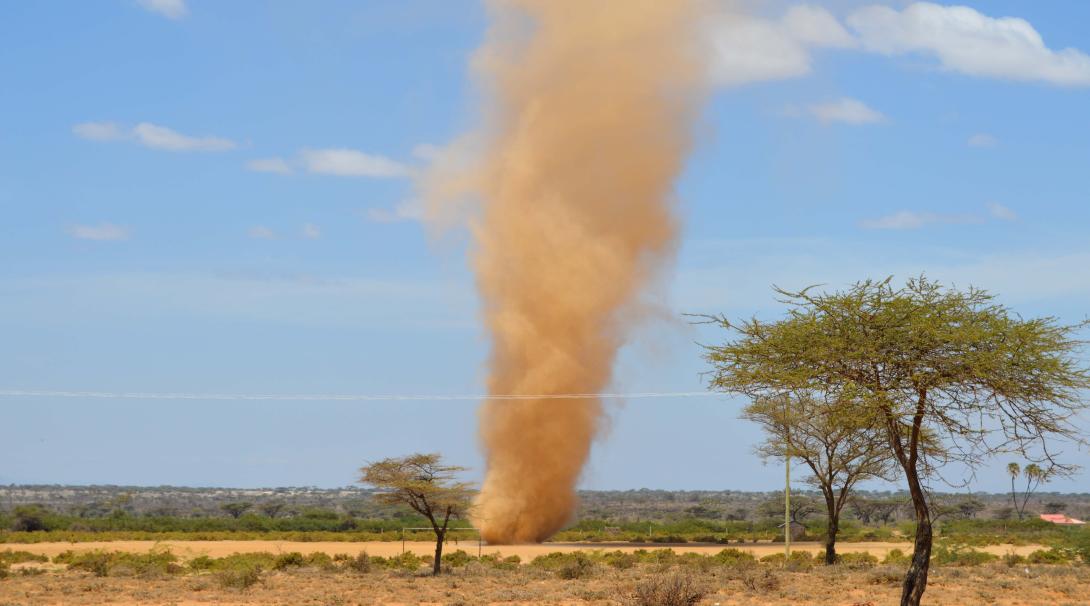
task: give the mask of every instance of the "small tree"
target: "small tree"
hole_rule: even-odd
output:
[[[1014,452],[1046,464],[1053,473],[1068,473],[1074,468],[1056,460],[1054,439],[1086,443],[1074,421],[1086,406],[1079,393],[1090,386],[1090,375],[1074,356],[1083,345],[1074,335],[1087,324],[1061,325],[1053,318],[1023,319],[995,302],[993,296],[979,289],[957,291],[920,277],[898,289],[891,286],[891,280],[859,282],[845,292],[817,294],[776,290],[790,306],[788,317],[775,323],[752,320],[736,324],[719,317],[722,326],[737,331],[739,339],[707,350],[706,358],[714,367],[713,387],[758,398],[809,390],[829,392],[845,408],[845,417],[880,418],[890,453],[904,473],[917,523],[914,550],[902,589],[901,605],[918,606],[926,587],[933,537],[928,480],[939,476],[943,464],[959,461],[971,470],[995,453]]]
[[[873,523],[877,525],[884,523],[888,524],[893,521],[898,510],[905,506],[906,501],[899,499],[878,499],[853,496],[848,503],[853,513],[864,525]]]
[[[821,394],[796,394],[769,398],[757,398],[744,409],[743,417],[761,425],[768,437],[757,449],[761,457],[782,459],[786,457],[799,459],[807,465],[811,474],[806,480],[822,492],[826,511],[825,560],[828,565],[836,562],[836,541],[841,513],[853,488],[859,481],[892,476],[893,467],[883,435],[872,430],[873,422],[863,418],[845,416],[845,411],[852,408],[828,400]]]
[[[232,503],[228,503],[221,505],[221,510],[222,510],[233,518],[236,519],[240,518],[243,514],[253,506],[251,502],[234,502]]]
[[[469,484],[455,481],[456,474],[467,470],[463,467],[442,465],[440,454],[414,454],[401,458],[390,458],[363,466],[360,482],[376,487],[382,492],[375,493],[375,498],[382,503],[406,505],[429,520],[436,537],[433,565],[433,575],[440,575],[443,544],[450,520],[464,517],[471,503],[472,491]]]
[[[1010,462],[1007,467],[1008,473],[1011,477],[1011,489],[1012,503],[1020,521],[1024,519],[1026,506],[1031,495],[1043,483],[1047,482],[1050,474],[1035,463],[1029,463],[1023,470],[1017,462]],[[1016,487],[1016,481],[1020,475],[1025,476],[1026,482],[1021,503],[1019,503]]]
[[[278,501],[274,501],[261,504],[259,508],[265,515],[274,520],[286,507],[285,503]]]

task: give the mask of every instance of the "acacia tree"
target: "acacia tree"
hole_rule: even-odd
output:
[[[1047,482],[1050,474],[1035,463],[1029,463],[1023,470],[1017,462],[1010,462],[1007,467],[1008,473],[1011,477],[1011,489],[1012,503],[1020,521],[1024,519],[1025,511],[1029,499],[1033,492],[1043,483]],[[1026,483],[1021,504],[1019,504],[1015,482],[1021,474],[1025,477]]]
[[[874,422],[865,418],[846,415],[853,408],[828,399],[822,394],[804,393],[774,397],[757,397],[745,408],[742,417],[760,424],[768,438],[756,448],[763,458],[794,458],[803,461],[812,472],[806,481],[817,487],[823,495],[826,512],[825,560],[828,565],[836,562],[836,541],[841,513],[854,486],[861,480],[891,477],[893,465],[881,434],[872,430]]]
[[[464,517],[470,507],[472,492],[469,484],[455,481],[457,474],[467,470],[463,467],[443,465],[439,454],[417,454],[399,458],[388,458],[362,467],[360,482],[376,487],[381,491],[374,496],[381,503],[396,505],[406,505],[429,520],[436,537],[433,565],[433,575],[440,574],[443,544],[450,520]]]
[[[860,282],[842,292],[811,294],[812,288],[797,292],[775,289],[789,307],[786,318],[771,323],[753,319],[735,324],[720,316],[717,322],[738,334],[736,339],[706,350],[706,358],[714,367],[712,387],[757,398],[799,391],[830,392],[845,409],[845,415],[879,419],[889,452],[903,472],[912,501],[916,530],[913,554],[902,589],[902,606],[918,606],[926,587],[932,543],[932,526],[928,482],[940,476],[945,463],[960,462],[971,470],[995,453],[1014,452],[1045,465],[1054,473],[1069,473],[1074,468],[1057,460],[1056,440],[1086,443],[1075,423],[1078,413],[1086,408],[1079,391],[1090,387],[1090,374],[1075,358],[1083,343],[1074,336],[1087,324],[1063,325],[1053,318],[1023,319],[995,301],[993,296],[981,289],[950,290],[921,276],[896,289],[889,280]]]

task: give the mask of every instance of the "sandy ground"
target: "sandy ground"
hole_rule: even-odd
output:
[[[366,550],[370,555],[387,557],[403,553],[402,542],[305,542],[248,540],[243,541],[121,541],[68,543],[60,542],[21,544],[0,544],[0,552],[7,549],[27,551],[52,557],[65,551],[72,550],[78,552],[95,550],[145,552],[155,548],[168,548],[172,553],[186,559],[200,555],[221,557],[236,553],[268,552],[275,553],[298,552],[304,553],[323,552],[330,555],[341,554],[353,555]],[[525,563],[542,554],[588,550],[618,550],[629,552],[639,549],[671,549],[678,553],[714,554],[727,547],[739,548],[758,557],[783,552],[783,545],[774,543],[721,545],[717,544],[641,544],[623,542],[619,543],[554,543],[492,546],[487,544],[480,547],[481,552],[487,554],[499,553],[503,556],[518,555]],[[881,559],[892,549],[897,548],[908,554],[912,549],[912,543],[872,542],[838,544],[838,553],[867,552]],[[1043,547],[1039,545],[994,545],[975,549],[999,555],[1010,553],[1025,555]],[[403,549],[422,556],[434,554],[434,542],[406,542]],[[462,541],[457,543],[448,542],[444,549],[445,553],[460,549],[477,556],[478,546],[477,541]],[[823,545],[815,542],[792,543],[792,551],[823,552]]]

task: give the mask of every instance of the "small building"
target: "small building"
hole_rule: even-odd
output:
[[[1041,520],[1047,521],[1055,524],[1064,525],[1085,525],[1086,522],[1067,516],[1064,514],[1040,514],[1039,516]]]

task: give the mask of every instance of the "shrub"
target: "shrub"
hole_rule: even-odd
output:
[[[302,567],[305,562],[304,556],[299,552],[290,552],[278,555],[272,565],[272,569],[280,571],[295,567]]]
[[[866,552],[860,552],[858,553],[846,553],[837,555],[837,564],[842,565],[848,568],[857,569],[870,568],[878,564],[878,558]]]
[[[224,569],[216,572],[216,579],[220,586],[224,588],[232,588],[242,590],[248,589],[261,580],[262,568],[257,565],[246,565],[238,567]]]
[[[1010,567],[1021,565],[1026,563],[1027,559],[1023,556],[1013,553],[1006,553],[1002,558],[1003,563]]]
[[[28,562],[48,562],[49,558],[46,556],[25,551],[13,551],[9,549],[0,553],[0,563],[14,564]]]
[[[895,565],[899,566],[903,565],[907,566],[910,562],[911,558],[899,549],[895,548],[890,550],[882,560],[882,564],[887,565]]]
[[[782,580],[778,574],[767,568],[754,568],[748,570],[741,578],[743,585],[752,592],[762,593],[778,590],[782,584]]]
[[[327,554],[323,552],[313,552],[305,557],[305,565],[308,566],[317,567],[326,570],[331,570],[335,568],[335,565],[332,558]]]
[[[470,562],[476,559],[463,550],[460,549],[453,552],[442,555],[442,563],[453,568],[459,567],[463,567]]]
[[[710,558],[720,564],[730,566],[745,566],[755,564],[757,560],[751,553],[734,548],[725,548]]]
[[[634,554],[622,552],[618,550],[616,551],[607,553],[602,555],[602,560],[610,567],[622,570],[629,569],[635,566],[638,560]]]
[[[43,507],[36,505],[30,505],[28,506],[18,506],[14,508],[11,515],[12,517],[11,530],[17,532],[36,532],[48,530],[46,519],[48,513]]]
[[[361,574],[369,573],[371,571],[372,561],[370,557],[366,551],[361,551],[356,557],[347,559],[345,565],[348,569]]]
[[[692,606],[698,604],[707,593],[707,589],[695,583],[691,577],[687,575],[674,573],[669,575],[658,575],[652,576],[637,584],[632,594],[627,597],[626,602],[635,606]]]
[[[592,574],[594,567],[594,563],[582,553],[578,553],[575,558],[559,567],[556,572],[558,578],[569,580],[584,578]]]
[[[872,584],[881,585],[896,585],[903,581],[905,572],[902,568],[893,566],[886,565],[871,571],[868,575],[868,582]]]
[[[1047,550],[1036,550],[1027,556],[1027,561],[1031,564],[1065,564],[1076,558],[1076,554],[1071,550],[1054,547]]]
[[[816,558],[807,552],[799,551],[793,551],[788,560],[783,553],[771,554],[760,558],[760,562],[782,567],[790,571],[806,571],[812,569]],[[786,566],[783,564],[786,558]]]
[[[0,560],[0,579],[6,579],[10,574],[10,565],[6,562]]]
[[[998,560],[998,556],[986,552],[978,551],[963,545],[955,545],[951,546],[939,545],[932,552],[932,562],[939,565],[962,566],[975,566]]]
[[[215,560],[206,555],[201,555],[193,558],[188,561],[187,566],[193,571],[198,571],[211,570],[215,564]]]

